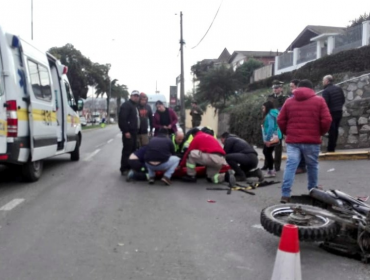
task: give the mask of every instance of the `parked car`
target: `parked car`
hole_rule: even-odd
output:
[[[84,117],[80,117],[80,120],[81,126],[86,126],[87,124],[86,118]]]

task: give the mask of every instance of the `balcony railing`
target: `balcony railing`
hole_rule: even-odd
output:
[[[335,36],[335,48],[333,49],[333,53],[337,53],[341,51],[357,48],[361,46],[362,46],[362,34],[363,24],[350,28],[347,29],[344,34]]]
[[[283,69],[288,67],[293,66],[293,53],[291,52],[287,52],[289,53],[285,53],[279,56],[278,65],[278,69]]]
[[[297,64],[303,63],[311,60],[315,60],[317,57],[317,43],[315,42],[308,45],[304,46],[300,48],[299,49]]]

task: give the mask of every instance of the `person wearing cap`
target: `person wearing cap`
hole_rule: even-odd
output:
[[[127,174],[130,168],[128,160],[132,152],[136,150],[136,146],[137,136],[140,126],[140,119],[139,112],[137,108],[137,104],[139,100],[139,91],[135,90],[131,92],[130,99],[123,103],[120,108],[119,119],[118,123],[119,127],[122,132],[122,138],[123,146],[121,160],[121,164],[120,171],[123,176]]]
[[[288,98],[288,96],[284,95],[283,92],[283,82],[274,79],[272,87],[273,91],[273,93],[272,94],[268,96],[267,101],[271,101],[273,104],[275,109],[278,109],[279,112]],[[280,171],[282,156],[282,141],[280,141],[280,142],[274,149],[274,161],[275,171]],[[265,163],[262,169],[263,170],[267,170],[267,164],[265,160]]]
[[[151,136],[152,135],[153,125],[153,115],[151,107],[148,104],[148,98],[146,94],[142,92],[140,95],[138,107],[140,118],[140,126],[138,134],[138,140],[140,147],[147,145],[149,142],[149,135]],[[149,132],[148,129],[148,125],[149,127]]]
[[[191,103],[191,109],[190,114],[192,117],[192,128],[200,126],[202,119],[203,112],[198,106],[196,101],[194,100],[192,100]]]
[[[156,105],[157,110],[154,115],[153,122],[153,126],[155,130],[155,135],[157,135],[160,128],[166,129],[169,135],[177,132],[177,127],[178,119],[176,113],[170,108],[165,107],[162,101],[158,100],[155,105]]]

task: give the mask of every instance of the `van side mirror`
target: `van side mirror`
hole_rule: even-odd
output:
[[[84,106],[84,103],[82,99],[79,99],[77,103],[77,111],[82,111]]]

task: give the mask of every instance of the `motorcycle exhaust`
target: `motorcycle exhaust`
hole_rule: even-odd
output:
[[[315,199],[322,202],[326,203],[326,204],[342,208],[343,206],[342,202],[334,197],[329,193],[325,191],[315,188],[314,188],[310,190],[310,196]]]

